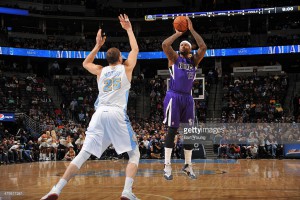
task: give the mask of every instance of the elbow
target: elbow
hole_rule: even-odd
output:
[[[139,52],[139,48],[138,45],[132,45],[131,48],[131,52],[135,52],[138,53]]]
[[[168,46],[166,42],[164,41],[162,44],[162,49],[164,49]]]
[[[137,52],[138,54],[139,50],[139,47],[138,46],[134,48],[133,51]]]
[[[82,64],[82,65],[85,69],[87,66],[87,62],[85,60]]]
[[[207,47],[205,43],[201,46],[201,49],[204,51],[208,50],[207,49]]]

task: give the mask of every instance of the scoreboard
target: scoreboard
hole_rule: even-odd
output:
[[[147,21],[164,20],[173,19],[178,16],[187,16],[191,18],[211,17],[226,16],[252,15],[263,14],[272,14],[292,12],[297,12],[300,10],[300,6],[287,6],[283,7],[279,7],[261,8],[246,9],[236,10],[213,11],[205,12],[196,12],[186,13],[166,14],[161,14],[145,15],[145,20]]]

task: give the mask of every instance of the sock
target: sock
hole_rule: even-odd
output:
[[[132,187],[134,180],[130,177],[126,177],[125,181],[124,190],[130,191],[131,192],[132,191]]]
[[[172,148],[169,148],[165,147],[165,164],[171,164],[171,160]]]
[[[190,164],[188,165],[192,164],[191,160],[192,156],[192,150],[186,150],[184,149],[185,160],[185,164]]]
[[[64,179],[60,179],[58,183],[55,185],[58,190],[61,191],[67,183],[68,182]]]

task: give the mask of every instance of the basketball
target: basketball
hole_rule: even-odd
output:
[[[173,25],[175,29],[181,32],[183,32],[187,31],[188,27],[188,22],[185,16],[179,16],[175,18],[173,22]]]

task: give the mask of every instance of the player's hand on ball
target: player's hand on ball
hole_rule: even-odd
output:
[[[189,17],[187,15],[186,17],[188,24],[188,29],[191,30],[189,31],[194,30],[193,27],[193,25]]]
[[[181,32],[175,29],[176,34],[181,35],[185,32]]]

